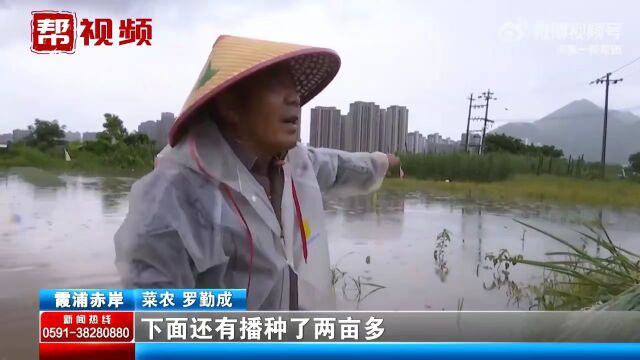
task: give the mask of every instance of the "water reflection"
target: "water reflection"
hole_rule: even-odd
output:
[[[482,208],[478,206],[462,206],[460,210],[460,214],[462,233],[462,239],[463,243],[471,245],[476,244],[476,264],[479,265],[482,261],[483,252],[482,252],[483,224]],[[470,239],[471,241],[465,243],[465,239]]]
[[[636,210],[595,209],[581,206],[559,206],[530,203],[481,201],[418,193],[380,192],[374,195],[326,201],[326,226],[340,309],[391,310],[457,309],[463,305],[465,310],[528,309],[518,285],[538,284],[542,279],[540,269],[523,266],[495,268],[486,254],[500,254],[503,248],[512,255],[521,254],[533,260],[546,260],[548,252],[566,249],[557,242],[514,221],[514,217],[567,239],[573,244],[595,253],[603,251],[575,235],[584,222],[602,221],[616,244],[635,252],[640,251],[640,213]],[[13,290],[0,293],[0,323],[8,325],[16,339],[31,339],[36,326],[38,288],[47,287],[118,287],[119,283],[114,264],[113,236],[127,213],[127,195],[134,179],[61,175],[29,169],[19,169],[0,174],[0,288]],[[449,237],[441,255],[437,253],[438,236],[446,230]],[[34,329],[26,329],[23,324],[32,324]],[[486,291],[494,286],[502,291]]]
[[[100,191],[102,195],[103,212],[106,214],[111,214],[116,213],[129,193],[133,180],[129,178],[103,178],[100,184]]]
[[[374,213],[378,215],[404,211],[404,198],[396,194],[379,192],[371,195],[358,196],[341,199],[333,199],[325,200],[324,205],[326,211],[344,211],[346,217],[355,218],[367,213]]]
[[[56,174],[52,172],[35,168],[27,167],[14,167],[9,170],[8,175],[18,177],[23,182],[31,185],[33,190],[32,194],[35,199],[54,199],[56,196],[58,191],[66,186],[66,183]],[[8,179],[7,177],[7,187],[8,185]]]
[[[513,255],[522,254],[531,259],[546,260],[546,252],[564,250],[558,243],[513,221],[514,218],[571,240],[575,244],[597,253],[599,249],[580,240],[575,231],[581,229],[581,222],[602,219],[613,240],[621,246],[637,251],[640,247],[637,237],[640,232],[640,214],[636,211],[600,210],[583,207],[564,207],[526,203],[475,201],[418,193],[379,192],[373,195],[325,201],[326,219],[332,264],[340,270],[347,282],[346,297],[340,304],[341,308],[421,310],[426,308],[455,310],[458,300],[464,298],[464,308],[471,310],[506,309],[522,306],[505,298],[504,292],[486,291],[495,279],[495,271],[485,257],[489,253],[498,254],[503,248]],[[20,170],[20,174],[0,174],[0,222],[2,230],[0,234],[0,286],[16,289],[16,294],[35,294],[38,287],[73,286],[93,286],[118,282],[113,260],[113,236],[127,212],[127,196],[134,179],[111,177],[94,177],[63,175]],[[534,283],[541,279],[539,269],[517,266],[509,269],[509,280],[518,283]],[[446,231],[449,238],[439,255],[438,250],[439,236]],[[50,191],[49,196],[40,196],[40,191]],[[362,296],[355,296],[359,287]],[[340,283],[336,293],[342,293]]]
[[[342,271],[352,274],[365,274],[376,283],[387,287],[362,303],[356,304],[358,308],[377,309],[409,309],[440,308],[455,309],[455,299],[464,298],[465,309],[498,309],[527,307],[521,285],[541,281],[542,273],[539,269],[521,265],[515,268],[496,270],[486,258],[487,254],[498,253],[503,249],[512,254],[521,254],[531,259],[546,261],[548,252],[564,250],[563,245],[540,233],[531,231],[513,219],[521,219],[527,223],[568,239],[570,243],[581,243],[599,255],[599,246],[583,244],[578,235],[584,223],[603,222],[617,244],[633,249],[640,248],[635,240],[640,230],[640,213],[636,210],[595,209],[578,206],[561,206],[542,204],[493,203],[485,201],[468,201],[413,193],[402,196],[391,193],[379,193],[377,197],[360,197],[327,203],[332,258],[339,260]],[[449,246],[439,252],[439,236],[445,229],[450,236]],[[417,298],[399,297],[398,293],[409,293]],[[361,260],[370,256],[375,267]],[[485,289],[501,288],[507,291],[486,291]],[[346,309],[351,306],[348,302],[340,305]]]
[[[52,172],[40,169],[27,167],[14,167],[9,170],[9,174],[18,176],[23,181],[30,184],[39,189],[64,187],[66,184],[59,176]]]

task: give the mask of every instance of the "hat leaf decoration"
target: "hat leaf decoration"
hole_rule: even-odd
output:
[[[209,60],[205,66],[205,70],[198,80],[197,83],[196,88],[200,88],[201,87],[209,81],[218,71],[217,69],[211,67],[211,60]]]

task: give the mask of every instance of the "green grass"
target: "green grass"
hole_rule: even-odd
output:
[[[63,167],[66,165],[64,159],[63,154],[58,158],[50,153],[44,152],[34,148],[23,146],[13,146],[9,152],[0,153],[0,167],[8,168],[9,167],[34,167],[50,169]]]
[[[32,147],[20,145],[14,145],[9,152],[0,153],[0,169],[6,169],[14,167],[32,167],[45,170],[64,171],[62,172],[107,175],[123,175],[140,176],[146,173],[152,169],[151,159],[148,166],[136,166],[132,168],[120,168],[107,164],[104,158],[90,152],[77,149],[70,149],[71,162],[65,161],[63,148],[56,148],[44,151]]]
[[[544,230],[517,220],[517,222],[554,240],[565,246],[567,250],[547,253],[554,260],[542,261],[526,259],[521,256],[510,256],[504,249],[499,257],[492,257],[494,268],[511,264],[515,266],[521,264],[542,268],[546,272],[542,284],[528,287],[529,297],[533,299],[533,306],[543,310],[580,310],[585,308],[627,310],[640,309],[640,256],[615,244],[601,223],[595,228],[586,225],[586,231],[578,231],[584,246],[572,245],[576,242],[561,238]],[[591,254],[586,250],[589,243],[599,250],[595,254]]]
[[[406,174],[419,179],[440,180],[486,182],[506,180],[518,174],[546,175],[554,175],[581,178],[595,178],[600,177],[600,168],[599,164],[580,161],[570,161],[566,159],[502,153],[492,153],[481,156],[461,153],[453,153],[451,154],[401,154],[401,160]],[[615,178],[620,171],[621,167],[616,165],[611,165],[606,168],[607,177]]]
[[[485,183],[457,181],[449,182],[407,178],[403,179],[391,178],[385,180],[382,188],[385,190],[407,192],[416,191],[439,194],[452,194],[463,198],[474,199],[487,199],[501,201],[518,200],[567,204],[580,204],[596,206],[629,207],[640,208],[640,183],[627,180],[612,179],[608,180],[590,180],[570,177],[552,176],[518,175],[508,180]]]

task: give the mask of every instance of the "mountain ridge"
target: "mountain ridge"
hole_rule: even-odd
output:
[[[583,154],[588,161],[600,161],[601,151],[603,119],[603,108],[586,99],[579,99],[571,102],[553,111],[547,115],[533,122],[511,122],[494,129],[492,133],[503,134],[547,145],[553,145],[562,149],[567,157],[571,154],[574,158]],[[640,117],[628,110],[614,110],[610,109],[608,117],[607,162],[624,164],[628,162],[629,155],[640,151]]]

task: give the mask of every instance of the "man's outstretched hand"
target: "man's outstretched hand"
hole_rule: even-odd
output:
[[[388,171],[392,174],[399,174],[399,177],[402,178],[404,177],[404,173],[401,167],[401,160],[396,156],[392,154],[387,154],[388,159],[389,163],[389,169]]]

